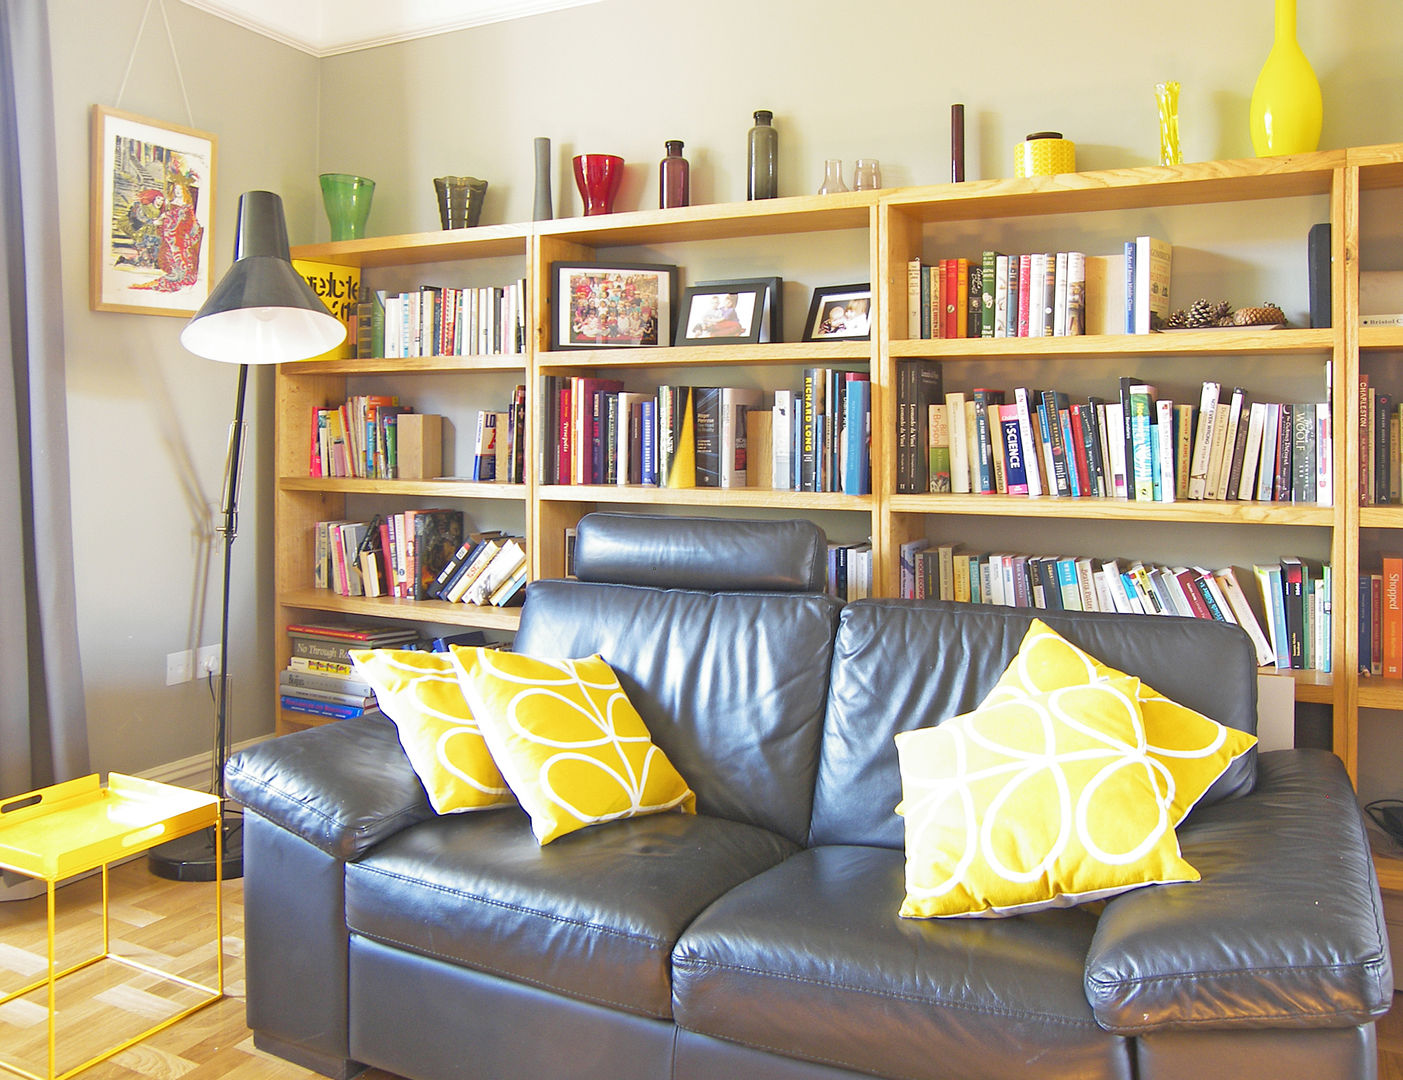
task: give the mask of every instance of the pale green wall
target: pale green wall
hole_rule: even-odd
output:
[[[220,567],[209,526],[218,508],[228,426],[234,407],[236,368],[194,357],[178,345],[183,319],[88,310],[89,109],[94,104],[115,107],[146,0],[50,0],[64,290],[64,310],[80,637],[94,769],[138,772],[210,750],[214,709],[202,683],[165,686],[165,654],[218,640]],[[193,118],[188,120],[159,8],[153,6],[120,107],[126,111],[211,132],[218,137],[212,264],[219,275],[231,263],[237,198],[244,189],[267,188],[284,193],[293,242],[312,240],[312,220],[322,212],[307,177],[316,176],[317,60],[179,3],[167,2],[169,18]],[[262,372],[251,381],[250,432],[232,603],[235,683],[233,737],[240,740],[271,729],[271,468],[271,372]]]
[[[1270,42],[1271,3],[1048,3],[1038,0],[963,5],[886,0],[716,0],[704,5],[637,0],[605,0],[595,5],[317,61],[176,2],[167,3],[197,126],[220,135],[215,267],[228,266],[237,193],[266,186],[284,194],[294,244],[328,237],[314,182],[317,171],[356,171],[377,179],[372,235],[436,228],[430,179],[445,172],[473,173],[490,181],[485,223],[530,217],[533,135],[553,138],[557,216],[579,213],[579,200],[565,171],[575,151],[619,152],[631,163],[619,208],[656,206],[656,165],[666,138],[682,138],[692,164],[694,203],[743,198],[745,133],[754,108],[774,109],[781,135],[781,194],[813,193],[825,158],[879,157],[889,186],[948,179],[948,106],[967,103],[970,179],[1011,175],[1013,144],[1030,130],[1059,129],[1078,144],[1082,169],[1142,165],[1158,154],[1152,84],[1170,77],[1183,82],[1181,122],[1187,160],[1250,155],[1246,103]],[[195,686],[164,687],[165,653],[217,639],[218,574],[197,575],[209,507],[216,504],[235,372],[183,353],[177,319],[95,313],[87,309],[87,107],[114,103],[145,0],[51,0],[56,89],[79,602],[95,768],[140,771],[207,749],[209,706]],[[1403,5],[1394,0],[1300,0],[1300,38],[1325,88],[1325,148],[1403,140]],[[257,379],[248,476],[236,563],[236,739],[271,730],[270,379]],[[184,123],[184,110],[158,20],[147,28],[123,106],[135,112]]]

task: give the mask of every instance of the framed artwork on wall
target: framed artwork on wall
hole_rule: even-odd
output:
[[[677,295],[677,266],[660,264],[593,262],[589,263],[554,262],[551,270],[552,350],[663,346],[670,345]]]
[[[92,111],[90,253],[90,307],[95,310],[188,317],[196,312],[209,293],[217,139],[214,135],[94,105]]]

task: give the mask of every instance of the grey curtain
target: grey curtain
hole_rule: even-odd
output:
[[[0,798],[89,773],[86,717],[78,649],[66,416],[56,149],[47,3],[42,0],[0,0],[0,291],[0,343],[6,375],[0,382]]]

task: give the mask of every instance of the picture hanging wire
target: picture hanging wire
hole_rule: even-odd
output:
[[[165,27],[167,40],[171,54],[179,87],[185,107],[188,127],[194,128],[195,124],[164,0],[148,0],[133,43],[121,85],[118,92],[114,108],[119,109],[133,68],[136,55],[153,3],[159,3],[161,16]]]

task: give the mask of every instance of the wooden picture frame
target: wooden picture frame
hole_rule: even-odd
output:
[[[872,290],[870,283],[817,287],[814,291],[802,338],[806,342],[834,340],[866,340],[870,339]]]
[[[209,294],[217,144],[215,135],[94,105],[91,114],[90,306],[94,310],[189,317],[197,311]]]
[[[676,309],[678,268],[673,264],[594,262],[552,262],[550,279],[551,323],[551,348],[555,350],[603,349],[669,346]]]
[[[766,314],[766,285],[752,282],[723,282],[688,287],[680,300],[675,345],[702,345],[751,344],[760,342]]]

